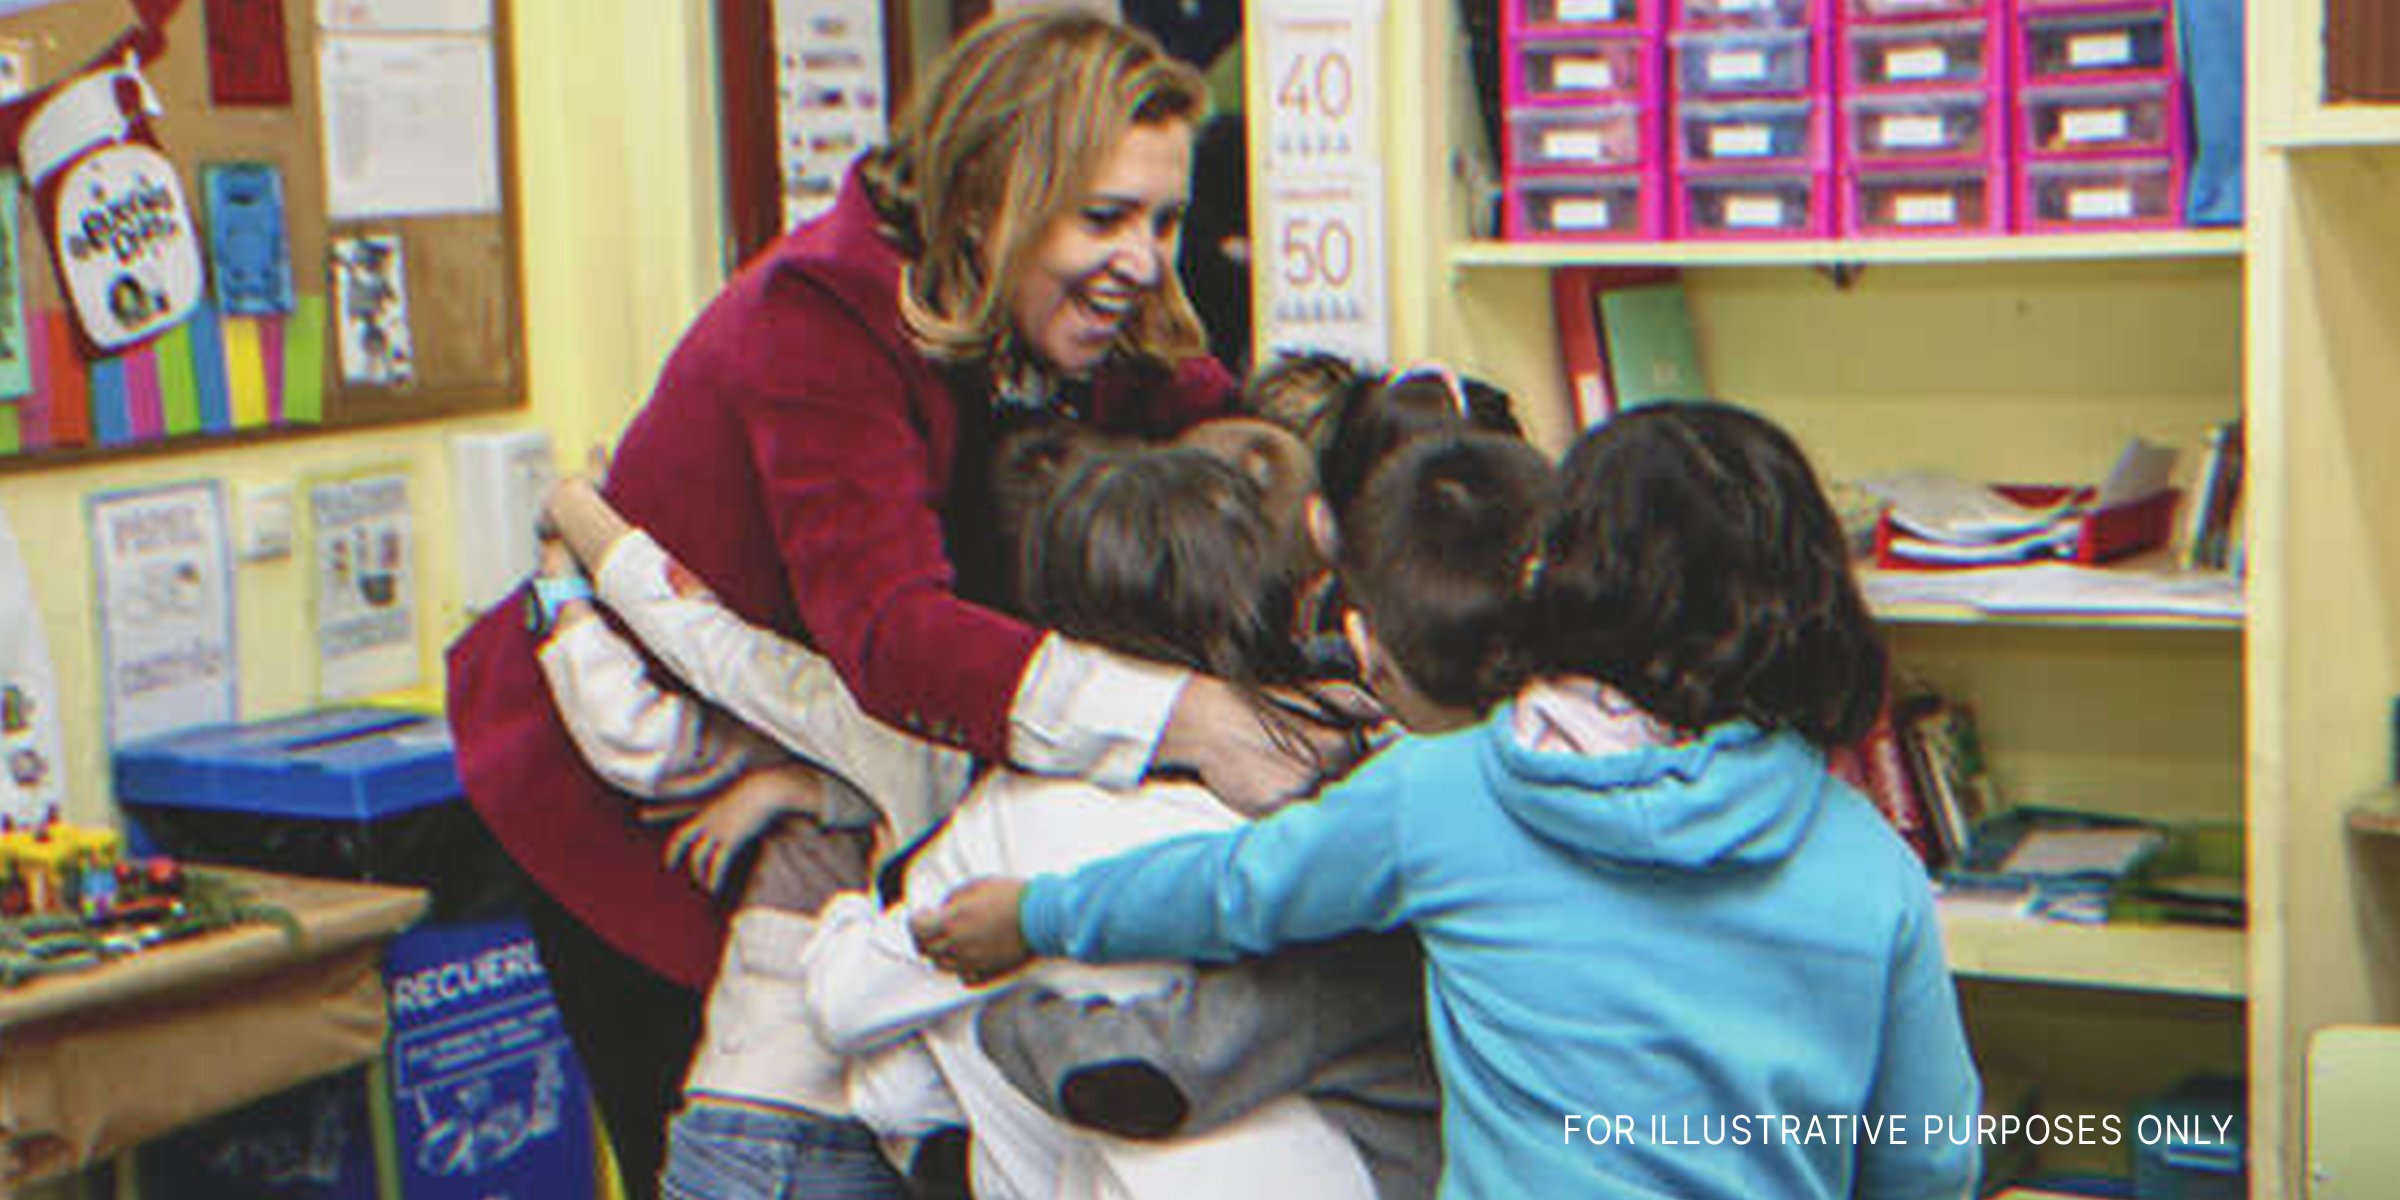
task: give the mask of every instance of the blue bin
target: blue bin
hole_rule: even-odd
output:
[[[388,943],[383,969],[391,1024],[381,1096],[370,1096],[374,1121],[390,1131],[397,1162],[383,1175],[399,1189],[382,1200],[593,1200],[598,1188],[586,1079],[568,1043],[512,882],[519,875],[465,803],[447,725],[436,716],[374,707],[343,707],[256,723],[188,731],[121,747],[114,758],[116,791],[136,852],[289,873],[420,886],[432,894],[429,919]],[[286,1197],[284,1192],[237,1188],[229,1193],[191,1191],[193,1199]],[[350,1190],[290,1192],[290,1200],[353,1200]],[[177,1200],[182,1183],[165,1179],[166,1190],[144,1195]]]

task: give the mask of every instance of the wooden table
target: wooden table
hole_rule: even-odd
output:
[[[386,1032],[386,1008],[380,969],[381,944],[423,914],[428,897],[415,889],[210,868],[251,886],[256,900],[288,910],[299,924],[297,940],[276,924],[246,924],[154,948],[87,971],[51,977],[0,993],[0,1198],[20,1185],[84,1167],[184,1124],[234,1108],[377,1056]]]

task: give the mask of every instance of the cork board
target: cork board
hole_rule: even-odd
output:
[[[203,167],[225,163],[268,163],[280,177],[292,303],[289,314],[237,315],[220,310],[212,278],[201,314],[141,347],[113,356],[80,351],[30,187],[16,191],[14,281],[24,303],[32,387],[23,397],[0,400],[0,471],[504,409],[524,403],[525,364],[507,0],[490,0],[491,24],[467,36],[488,45],[496,151],[496,210],[334,220],[329,211],[319,52],[319,0],[183,0],[163,23],[167,46],[142,69],[165,111],[151,125],[179,178],[202,248],[204,271],[215,264]],[[402,249],[409,371],[406,379],[369,382],[343,367],[341,299],[331,255],[338,239],[395,236]],[[0,18],[0,74],[21,54],[35,90],[72,75],[138,25],[137,3],[158,7],[164,0],[55,0]],[[272,78],[273,11],[279,11],[287,102],[218,103],[230,79]],[[212,19],[225,34],[211,45]]]

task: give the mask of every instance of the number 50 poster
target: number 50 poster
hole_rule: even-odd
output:
[[[1389,359],[1379,115],[1373,92],[1378,75],[1382,4],[1279,0],[1265,7],[1260,65],[1266,143],[1263,238],[1257,240],[1261,359],[1302,351],[1334,352],[1372,363]]]

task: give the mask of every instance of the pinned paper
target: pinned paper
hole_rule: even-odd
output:
[[[219,309],[228,315],[251,316],[291,312],[293,303],[282,178],[276,168],[263,162],[209,164],[202,168],[202,190],[207,213],[213,278]]]
[[[419,668],[415,614],[416,588],[413,558],[413,527],[408,478],[403,467],[387,466],[311,481],[307,488],[311,527],[319,691],[324,699],[351,698],[406,686],[417,681]]]
[[[287,107],[293,98],[282,0],[206,0],[207,51],[212,102],[221,106]]]
[[[0,832],[44,825],[60,816],[65,796],[59,693],[38,605],[17,544],[4,518],[0,518]]]
[[[101,621],[104,690],[111,745],[203,725],[230,723],[236,716],[237,666],[230,563],[221,484],[210,481],[96,495],[89,503],[89,521]]]
[[[413,353],[402,246],[396,234],[346,235],[335,239],[331,253],[340,330],[339,353],[345,383],[396,386],[414,380]]]
[[[500,200],[497,100],[492,46],[486,38],[465,36],[349,35],[328,33],[319,40],[319,66],[328,216],[335,221],[385,216],[497,212]]]
[[[25,316],[20,242],[18,238],[20,178],[14,171],[0,170],[0,399],[16,399],[31,393],[33,382],[32,353]]]

